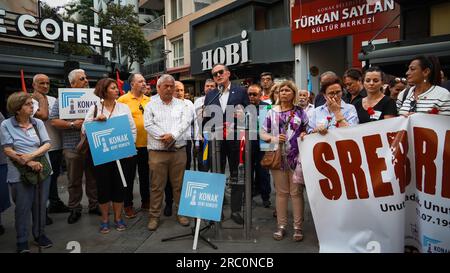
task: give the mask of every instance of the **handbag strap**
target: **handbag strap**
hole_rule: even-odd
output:
[[[35,123],[34,122],[33,126],[37,136],[38,136],[40,144],[38,145],[41,146],[42,144],[42,140],[38,129]]]

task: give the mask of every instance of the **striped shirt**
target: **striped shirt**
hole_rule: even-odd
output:
[[[146,105],[144,113],[144,126],[147,132],[148,139],[147,140],[147,148],[150,150],[167,150],[167,148],[160,139],[163,134],[171,134],[176,141],[174,146],[178,148],[185,146],[186,142],[183,137],[183,136],[190,125],[190,119],[189,119],[185,104],[182,100],[176,98],[172,98],[171,102],[167,104],[163,102],[159,96],[153,96],[151,102]]]
[[[432,86],[429,90],[419,95],[417,100],[415,112],[422,113],[429,113],[434,107],[438,111],[437,114],[444,115],[450,115],[450,92],[446,89],[439,86]],[[408,114],[412,108],[411,103],[414,99],[413,96],[415,87],[411,88],[403,91],[399,93],[396,104],[399,114]],[[409,91],[406,98],[402,103],[403,96],[405,91]]]

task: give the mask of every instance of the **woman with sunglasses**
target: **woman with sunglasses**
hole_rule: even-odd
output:
[[[116,162],[112,161],[107,163],[101,164],[94,167],[94,174],[97,184],[98,199],[101,215],[100,233],[104,234],[110,232],[109,219],[109,211],[110,203],[112,203],[115,227],[117,231],[123,231],[127,228],[122,218],[122,212],[125,196],[125,192]],[[91,106],[85,118],[85,122],[101,121],[105,121],[110,118],[123,115],[126,115],[130,124],[134,140],[136,140],[136,127],[129,107],[125,104],[115,101],[118,98],[119,92],[116,81],[110,78],[100,79],[95,88],[94,94],[101,98],[101,105],[97,106],[95,105]],[[121,159],[120,162],[123,167],[124,172],[130,169],[130,167],[132,157]],[[84,123],[81,131],[85,133]],[[124,173],[126,177],[129,174]]]
[[[354,105],[358,114],[359,123],[363,123],[385,119],[390,118],[397,116],[397,110],[395,102],[392,98],[383,94],[383,81],[384,73],[377,67],[372,67],[367,69],[363,77],[363,81],[364,87],[367,93],[367,96],[356,101]]]
[[[408,83],[414,86],[405,90],[398,95],[397,106],[400,114],[406,116],[416,113],[425,113],[445,115],[450,115],[450,92],[446,89],[439,86],[441,80],[440,75],[440,65],[436,57],[430,56],[431,57],[420,56],[416,57],[410,62],[408,70],[406,73]]]
[[[399,93],[408,87],[406,78],[393,77],[391,80],[389,80],[388,86],[385,93],[386,96],[390,96],[392,99],[396,101]]]

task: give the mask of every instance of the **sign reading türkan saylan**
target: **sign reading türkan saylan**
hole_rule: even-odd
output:
[[[401,8],[392,0],[343,0],[325,0],[321,1],[312,1],[305,3],[296,4],[292,9],[292,42],[295,44],[321,40],[363,32],[380,30],[399,14]]]
[[[421,252],[450,253],[450,117],[427,114],[415,114],[407,118],[401,117],[363,124],[356,127],[342,128],[331,130],[324,136],[317,134],[307,136],[303,141],[298,141],[305,182],[318,237],[321,252]]]
[[[95,89],[85,88],[59,88],[58,91],[59,114],[61,119],[84,119],[90,107],[95,104],[100,105],[100,98],[93,93]]]

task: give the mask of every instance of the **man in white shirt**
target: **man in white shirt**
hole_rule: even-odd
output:
[[[50,124],[49,117],[49,111],[58,100],[54,97],[47,95],[50,88],[50,81],[48,76],[44,74],[36,74],[33,78],[32,87],[33,85],[33,117],[43,120],[51,142],[51,147],[49,151],[49,156],[53,171],[51,178],[49,194],[49,202],[48,213],[68,213],[69,209],[61,200],[58,195],[57,181],[60,174],[60,171],[62,159],[62,145],[60,131]],[[47,216],[47,224],[52,224],[52,219]]]
[[[310,103],[309,102],[309,98],[310,94],[308,90],[299,90],[299,95],[298,93],[299,99],[299,105],[307,114],[308,118],[311,118],[313,110],[314,110],[314,105]]]
[[[174,98],[178,98],[178,99],[182,100],[185,105],[185,112],[187,116],[190,121],[190,125],[182,137],[186,140],[186,156],[187,160],[185,169],[189,171],[191,166],[192,140],[191,142],[193,132],[192,131],[192,123],[194,119],[194,107],[193,103],[189,100],[185,98],[185,93],[184,84],[179,81],[175,81],[175,87]],[[172,211],[173,197],[171,183],[166,183],[165,192],[165,201],[166,205],[164,211],[165,216],[172,216]]]
[[[147,147],[149,151],[149,164],[151,176],[151,181],[150,204],[148,229],[153,231],[158,228],[161,211],[162,200],[165,186],[169,176],[173,192],[175,207],[177,212],[180,198],[183,177],[186,164],[186,142],[183,137],[190,124],[190,120],[185,110],[185,104],[180,100],[173,97],[175,81],[171,75],[164,74],[158,79],[157,88],[159,96],[153,97],[151,102],[146,105],[144,113],[144,126],[148,134]],[[184,226],[188,226],[190,222],[187,217],[177,216],[177,221]]]

